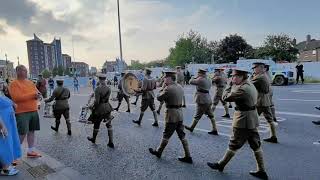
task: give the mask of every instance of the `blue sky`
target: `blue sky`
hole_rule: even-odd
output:
[[[236,33],[243,36],[252,46],[261,46],[264,39],[268,34],[275,34],[284,33],[297,38],[298,42],[305,40],[306,34],[311,34],[312,38],[320,39],[320,24],[318,20],[320,16],[320,0],[314,0],[184,0],[120,0],[122,35],[123,33],[123,50],[124,58],[128,63],[132,59],[147,61],[168,57],[169,48],[174,46],[174,42],[181,33],[185,33],[192,29],[200,33],[209,40],[219,40],[230,34]],[[111,60],[119,56],[119,46],[117,24],[116,0],[72,0],[64,1],[46,0],[12,0],[1,2],[0,11],[0,60],[6,52],[9,58],[15,62],[18,55],[22,63],[28,65],[26,46],[25,41],[31,39],[35,33],[46,42],[51,42],[54,36],[61,37],[63,53],[72,54],[72,39],[74,40],[75,60],[80,60],[99,68],[106,59]]]

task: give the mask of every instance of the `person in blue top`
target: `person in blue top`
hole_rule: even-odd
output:
[[[79,82],[77,78],[78,77],[74,77],[73,83],[74,85],[74,93],[77,92],[79,92]]]
[[[4,96],[2,92],[0,92],[0,148],[0,175],[8,176],[12,176],[17,174],[19,171],[12,166],[10,165],[16,160],[20,158],[21,156],[21,151],[20,142],[18,134],[15,116],[15,113],[13,107],[13,102],[8,98]]]
[[[92,79],[92,84],[93,92],[95,90],[96,86],[96,81],[94,77]]]
[[[54,89],[54,81],[52,77],[50,77],[48,81],[49,87],[50,96],[51,96]]]

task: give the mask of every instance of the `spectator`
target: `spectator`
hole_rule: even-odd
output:
[[[8,85],[9,84],[5,83],[5,80],[4,82],[1,78],[0,81],[0,92],[4,93],[2,94],[8,97],[9,99],[10,97],[8,90]]]
[[[27,135],[28,148],[27,152],[27,156],[35,158],[41,156],[40,154],[34,151],[35,131],[39,131],[40,127],[39,116],[37,110],[37,100],[40,96],[36,87],[33,82],[27,79],[27,70],[25,66],[19,64],[16,68],[17,79],[12,82],[9,86],[9,93],[12,98],[13,102],[17,105],[16,110],[16,120],[17,124],[18,132],[20,136],[20,143],[22,144]]]
[[[16,122],[14,114],[13,103],[10,99],[0,94],[0,148],[0,175],[8,176],[12,176],[17,174],[19,171],[14,167],[10,165],[13,164],[15,160],[19,159],[21,157],[21,153],[20,142],[17,130]]]
[[[189,82],[191,78],[190,72],[187,70],[183,73],[185,73],[185,82],[188,86],[189,84]]]
[[[54,89],[54,81],[52,77],[50,77],[49,81],[48,79],[49,88],[50,92],[49,90],[50,93],[50,97],[51,96]]]
[[[36,84],[36,86],[37,88],[43,97],[43,98],[47,98],[47,94],[46,81],[40,73]]]
[[[303,63],[302,65],[300,61],[298,61],[296,68],[296,74],[297,72],[296,80],[296,84],[300,83],[299,82],[299,78],[301,79],[302,85],[304,83],[304,79],[303,74],[304,70],[303,69]]]
[[[118,79],[116,75],[114,75],[114,88],[118,83]]]
[[[93,77],[91,82],[93,90],[94,91],[96,87],[96,81],[94,77]]]
[[[74,93],[77,92],[79,92],[79,82],[77,78],[78,77],[74,77],[73,83],[74,85]]]

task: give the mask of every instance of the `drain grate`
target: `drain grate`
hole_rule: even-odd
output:
[[[54,170],[47,165],[46,164],[42,164],[34,167],[32,167],[26,170],[34,177],[37,178],[43,177],[47,175],[55,172],[55,170]]]

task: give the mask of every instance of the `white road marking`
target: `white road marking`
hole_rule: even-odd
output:
[[[316,93],[320,93],[320,90],[295,90],[290,92],[301,93],[312,93],[310,94]]]
[[[279,99],[277,100],[284,101],[296,101],[309,102],[319,102],[320,100],[314,100],[300,99]]]
[[[277,114],[288,115],[296,116],[311,117],[320,118],[320,115],[314,114],[299,113],[297,112],[298,113],[292,112],[282,112],[276,111]]]

